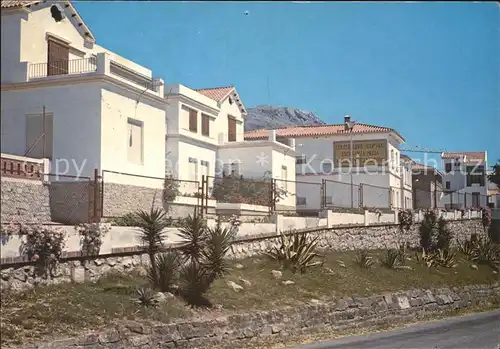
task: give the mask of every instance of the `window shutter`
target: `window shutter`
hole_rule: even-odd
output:
[[[230,117],[228,117],[228,141],[231,142],[235,142],[236,140],[236,120]]]
[[[48,56],[47,71],[47,75],[57,75],[68,74],[69,48],[67,45],[58,42],[53,40],[48,40]]]
[[[190,109],[189,112],[189,130],[193,132],[197,132],[197,111]]]
[[[202,114],[202,135],[207,136],[209,136],[210,131],[209,130],[209,116],[205,114]]]

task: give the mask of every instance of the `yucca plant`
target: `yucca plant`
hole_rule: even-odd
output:
[[[209,301],[205,296],[215,279],[213,274],[209,273],[206,268],[205,268],[196,261],[191,261],[182,267],[181,272],[181,283],[182,295],[184,299],[189,305],[201,307],[211,305]]]
[[[279,262],[283,269],[289,269],[293,272],[299,271],[303,273],[309,268],[316,266],[322,265],[323,261],[313,261],[320,256],[317,252],[318,237],[310,238],[307,233],[302,233],[290,235],[288,236],[282,232],[280,232],[279,243],[266,252],[264,254],[270,258]]]
[[[456,254],[449,249],[440,249],[435,252],[433,257],[434,257],[435,262],[438,266],[446,268],[455,268],[457,265],[455,261],[455,258]]]
[[[193,216],[189,215],[182,223],[178,235],[186,242],[181,246],[180,250],[185,262],[192,261],[199,262],[202,255],[202,251],[206,244],[208,237],[206,224],[202,217],[198,215]]]
[[[355,262],[359,267],[368,269],[369,268],[374,264],[373,258],[370,256],[367,250],[361,250],[359,251],[358,251],[355,258]]]
[[[385,254],[381,260],[380,261],[382,265],[383,266],[390,269],[394,269],[398,264],[398,260],[400,257],[400,251],[396,249],[387,249]]]
[[[157,297],[156,299],[155,294],[153,290],[149,288],[140,288],[138,289],[137,290],[137,303],[145,307],[157,307],[159,303]]]
[[[155,267],[156,273],[152,267],[148,268],[148,277],[152,285],[153,285],[162,292],[166,292],[170,291],[173,284],[177,281],[179,272],[179,267],[180,263],[178,254],[173,251],[169,251],[164,253],[158,254],[155,259]]]
[[[218,223],[215,228],[208,228],[207,231],[206,246],[201,251],[202,265],[208,273],[213,275],[214,278],[223,276],[228,273],[229,267],[229,263],[225,257],[230,249],[234,238],[234,233],[232,228],[224,228]]]
[[[482,237],[484,238],[479,238],[472,243],[473,244],[471,256],[472,261],[481,264],[488,264],[494,268],[498,268],[500,265],[500,246],[489,239]]]
[[[474,242],[471,240],[467,240],[461,241],[458,239],[457,238],[456,243],[457,247],[460,252],[468,258],[472,258],[474,251]]]
[[[155,279],[157,279],[157,272],[155,258],[156,253],[160,251],[163,245],[163,241],[166,236],[165,228],[168,227],[168,223],[165,210],[159,208],[153,208],[149,211],[140,210],[134,213],[132,217],[132,225],[139,229],[139,238],[147,250],[149,256],[152,273],[156,276]]]
[[[429,269],[437,266],[435,254],[426,252],[425,249],[422,249],[422,251],[419,255],[417,252],[416,257],[417,261],[425,264]]]

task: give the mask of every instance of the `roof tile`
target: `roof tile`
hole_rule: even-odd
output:
[[[292,138],[297,137],[305,137],[324,136],[340,134],[347,134],[352,131],[345,130],[344,124],[336,124],[332,125],[323,125],[301,126],[294,126],[276,129],[276,137],[288,137]],[[360,134],[367,133],[396,132],[391,128],[379,126],[356,123],[353,128],[352,132]],[[267,139],[270,129],[260,129],[258,130],[253,130],[245,133],[245,140],[252,140]]]
[[[9,8],[26,6],[42,2],[39,0],[38,1],[32,0],[2,0],[0,3],[1,4],[1,8]]]
[[[234,86],[226,86],[224,87],[206,88],[198,89],[194,89],[199,93],[205,95],[205,96],[214,100],[218,102],[220,102],[223,100],[235,89]]]
[[[486,159],[486,152],[482,151],[483,152],[460,152],[442,153],[441,157],[443,158],[441,159],[451,159],[466,156],[466,161],[485,161]]]

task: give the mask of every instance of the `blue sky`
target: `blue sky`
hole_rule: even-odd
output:
[[[346,113],[357,121],[395,128],[407,141],[406,146],[452,151],[474,151],[487,150],[490,164],[500,157],[500,7],[495,3],[330,3],[160,2],[76,2],[76,7],[95,35],[99,44],[153,70],[155,76],[163,78],[168,83],[181,83],[192,88],[235,85],[247,107],[266,104],[294,107],[314,112],[327,123],[340,123]],[[412,158],[423,159],[423,154],[411,153]]]

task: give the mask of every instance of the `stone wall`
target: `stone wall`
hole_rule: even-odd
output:
[[[120,272],[125,271],[133,267],[143,266],[148,263],[148,259],[141,247],[137,246],[113,248],[107,254],[88,260],[82,257],[80,251],[73,251],[65,252],[57,270],[50,280],[45,280],[41,282],[58,283],[64,281],[73,281],[78,282],[94,280],[100,276],[112,270]],[[395,247],[400,240],[399,226],[393,225],[342,227],[310,231],[311,236],[318,236],[318,246],[322,250],[379,249]],[[18,258],[2,258],[1,271],[1,288],[7,288],[20,289],[32,287],[35,283],[40,282],[39,278],[35,278],[33,265]],[[257,255],[267,250],[277,242],[276,233],[267,233],[256,237],[248,236],[238,237],[229,254],[229,258],[243,258]],[[469,238],[472,233],[483,234],[481,220],[470,220],[450,221],[449,226],[454,235],[453,243],[457,239],[461,240]],[[407,236],[407,240],[412,247],[419,247],[418,223]],[[112,244],[111,240],[108,245]]]
[[[39,180],[18,179],[2,176],[1,181],[1,222],[15,221],[20,222],[50,222],[51,218],[49,186],[44,184]]]
[[[437,314],[453,310],[470,308],[490,301],[491,297],[500,295],[500,288],[497,284],[472,286],[460,288],[431,290],[416,290],[365,297],[333,299],[329,302],[321,303],[317,301],[310,304],[259,312],[228,315],[206,320],[181,321],[176,323],[151,325],[146,323],[123,321],[108,329],[84,335],[77,338],[64,339],[40,345],[36,348],[81,348],[169,348],[238,348],[248,344],[265,342],[270,343],[285,336],[303,335],[321,331],[332,333],[350,329],[392,324],[398,321],[408,322],[420,319],[423,315]]]

